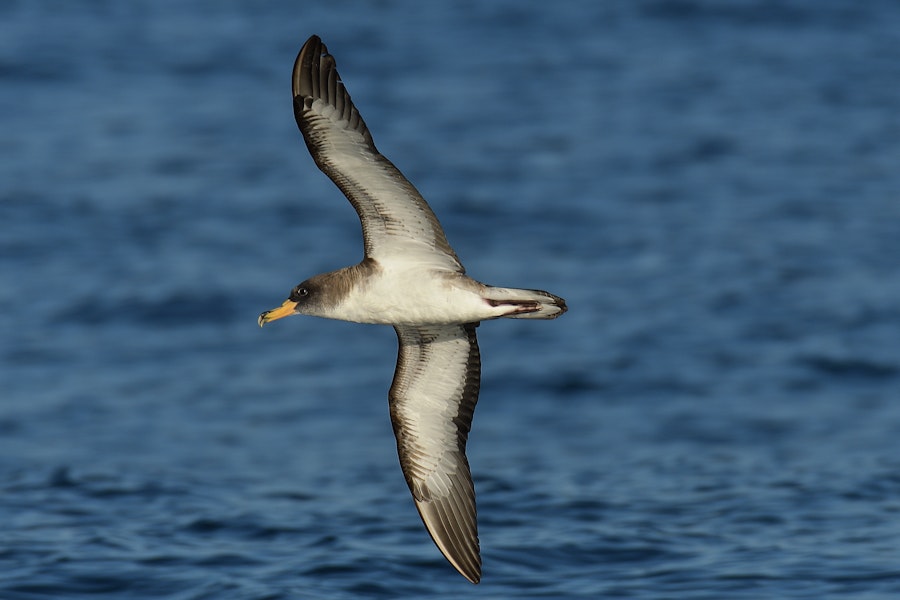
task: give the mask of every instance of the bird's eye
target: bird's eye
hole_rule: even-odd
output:
[[[303,287],[299,287],[294,290],[294,295],[299,298],[302,298],[308,296],[309,292],[307,288]]]

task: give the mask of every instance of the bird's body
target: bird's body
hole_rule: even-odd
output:
[[[567,311],[563,299],[543,291],[488,286],[468,277],[431,209],[412,184],[375,147],[370,134],[337,73],[334,59],[315,35],[304,44],[295,63],[293,77],[294,115],[316,164],[343,191],[360,216],[366,257],[359,264],[312,277],[296,286],[281,307],[260,314],[260,325],[295,313],[348,321],[392,325],[397,332],[400,348],[394,380],[389,393],[390,409],[402,470],[426,528],[445,557],[468,579],[477,584],[481,574],[474,491],[465,448],[480,385],[481,361],[474,328],[480,321],[499,318],[553,319]]]
[[[341,290],[340,298],[333,301],[318,303],[309,302],[302,314],[360,323],[395,325],[445,325],[471,323],[503,317],[542,318],[533,315],[542,311],[559,312],[555,302],[556,298],[539,291],[498,288],[480,283],[462,273],[443,270],[430,265],[404,261],[383,263],[368,258],[360,264],[317,276],[304,283],[308,291],[326,289]]]

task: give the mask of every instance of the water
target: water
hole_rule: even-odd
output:
[[[195,2],[6,2],[0,5],[0,316],[0,599],[69,598],[755,598],[896,598],[900,590],[900,280],[897,276],[900,251],[900,8],[889,2],[742,2],[382,3]],[[378,143],[428,197],[471,275],[494,284],[546,288],[567,298],[571,311],[557,322],[489,322],[479,329],[485,377],[469,451],[478,493],[485,579],[472,587],[445,563],[422,529],[397,464],[385,399],[396,356],[391,329],[296,318],[259,330],[255,318],[310,274],[354,263],[362,253],[358,225],[349,206],[309,159],[290,112],[289,71],[300,44],[312,33],[323,35]]]

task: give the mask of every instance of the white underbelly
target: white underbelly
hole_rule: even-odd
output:
[[[419,271],[385,272],[369,281],[366,285],[356,288],[336,309],[333,318],[363,323],[386,324],[444,324],[473,322],[495,317],[497,310],[489,305],[476,290],[478,285],[467,285],[452,273]]]

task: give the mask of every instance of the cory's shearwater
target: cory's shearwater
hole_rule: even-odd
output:
[[[468,277],[430,207],[416,189],[389,160],[378,152],[368,129],[338,75],[335,61],[317,35],[303,45],[294,65],[292,81],[294,115],[316,165],[341,189],[359,215],[362,227],[365,257],[359,264],[309,278],[293,288],[288,299],[280,307],[260,314],[259,326],[296,313],[355,322],[393,325],[399,340],[399,356],[389,396],[389,406],[401,467],[421,518],[436,545],[451,564],[472,583],[480,581],[481,569],[474,489],[465,449],[480,386],[480,357],[475,330],[480,321],[499,318],[554,319],[568,310],[563,299],[544,291],[487,286]]]

